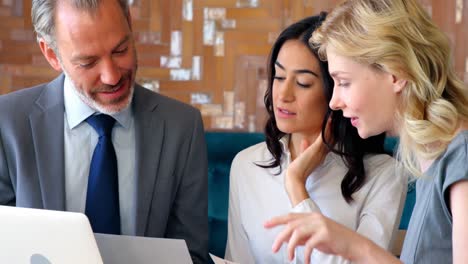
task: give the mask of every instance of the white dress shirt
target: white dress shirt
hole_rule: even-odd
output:
[[[66,210],[69,211],[85,213],[85,209],[88,179],[91,161],[94,150],[98,140],[98,134],[85,120],[96,112],[82,101],[78,96],[70,80],[66,76],[64,84],[64,102],[65,106],[64,121],[65,184],[66,204]],[[117,119],[112,132],[112,141],[116,152],[118,171],[119,199],[120,211],[121,231],[123,235],[135,235],[136,195],[135,159],[135,137],[134,120],[131,107],[127,107],[126,109],[112,116]]]
[[[288,148],[289,136],[281,138],[283,153],[281,174],[275,175],[279,168],[265,169],[255,165],[255,163],[266,164],[265,161],[271,161],[272,157],[264,142],[245,149],[236,156],[231,166],[228,226],[228,235],[226,253],[226,258],[243,264],[254,263],[288,263],[286,245],[282,246],[279,252],[274,254],[271,248],[274,240],[283,227],[269,229],[263,228],[263,223],[270,218],[292,212],[319,212],[328,217],[369,238],[384,248],[390,248],[393,235],[398,227],[401,215],[404,198],[406,197],[407,177],[397,172],[396,161],[388,155],[369,155],[364,158],[366,174],[366,181],[359,191],[353,193],[354,203],[348,204],[344,199],[341,192],[341,182],[347,172],[347,168],[340,156],[333,153],[329,153],[322,164],[312,172],[306,181],[306,187],[310,198],[303,201],[293,208],[284,186],[285,171],[292,159]],[[350,263],[341,257],[330,255],[314,250],[311,257],[311,263]],[[295,253],[296,257],[291,263],[304,263],[304,252],[302,246],[297,248]]]

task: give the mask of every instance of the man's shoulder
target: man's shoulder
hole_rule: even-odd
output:
[[[198,109],[190,105],[172,98],[166,96],[152,91],[145,88],[139,85],[136,85],[135,92],[138,93],[139,101],[144,100],[144,104],[153,105],[157,107],[158,111],[172,115],[179,115],[184,116],[188,115],[191,116],[200,113]],[[141,103],[140,101],[136,103]]]
[[[13,111],[17,114],[24,110],[29,109],[34,106],[36,101],[40,96],[44,90],[47,84],[42,84],[32,87],[25,88],[6,94],[0,96],[0,113],[10,115],[9,111]]]
[[[0,95],[0,102],[5,103],[11,102],[13,101],[17,102],[18,101],[25,101],[32,100],[36,99],[47,85],[48,84],[41,84],[31,87],[24,88],[6,94]]]

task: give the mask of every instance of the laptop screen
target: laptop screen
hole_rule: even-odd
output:
[[[68,263],[72,264],[93,263],[99,264],[103,263],[91,228],[88,220],[84,214],[79,213],[34,209],[4,206],[0,206],[0,244],[2,249],[0,252],[0,263],[20,263],[43,264]]]

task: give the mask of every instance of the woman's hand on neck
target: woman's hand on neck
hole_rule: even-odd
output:
[[[289,145],[288,145],[291,157],[291,161],[293,161],[302,153],[314,142],[320,137],[321,139],[321,134],[322,133],[319,132],[308,135],[307,135],[300,133],[296,133],[290,134]]]
[[[292,161],[287,168],[285,178],[285,188],[293,207],[309,197],[305,184],[308,177],[316,168],[322,164],[325,158],[328,153],[328,149],[322,141],[322,134],[318,133],[311,137],[304,137],[303,135],[293,134],[290,137],[289,147]]]

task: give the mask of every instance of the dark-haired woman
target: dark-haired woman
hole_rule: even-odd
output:
[[[265,129],[266,141],[246,149],[239,153],[234,160],[231,167],[227,249],[225,258],[241,263],[289,263],[286,246],[282,248],[279,255],[272,253],[271,247],[280,229],[264,229],[263,222],[272,217],[290,212],[318,212],[360,233],[384,248],[390,249],[393,234],[398,226],[401,213],[402,202],[406,194],[406,177],[394,177],[397,172],[394,159],[384,153],[383,144],[384,138],[383,134],[363,140],[359,136],[349,119],[343,117],[341,112],[332,112],[328,107],[333,91],[333,81],[328,72],[327,64],[318,59],[315,51],[307,44],[312,32],[324,21],[325,13],[299,21],[283,31],[273,46],[268,63],[269,85],[265,97],[265,103],[269,116]],[[312,263],[347,263],[343,258],[314,251],[311,256]],[[296,168],[307,173],[289,173],[295,170],[294,159],[309,156],[308,168]],[[298,247],[296,257],[292,263],[304,263],[302,249]]]

